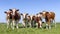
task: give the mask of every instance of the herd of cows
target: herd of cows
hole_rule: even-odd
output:
[[[9,28],[10,25],[12,29],[16,28],[14,27],[15,25],[18,30],[18,24],[21,19],[21,15],[23,19],[22,23],[23,21],[22,25],[23,23],[23,27],[27,27],[28,24],[30,27],[34,27],[34,26],[37,22],[38,26],[36,27],[41,28],[42,28],[42,18],[44,18],[46,23],[46,29],[51,29],[51,23],[55,22],[54,23],[56,27],[55,17],[55,13],[51,11],[50,12],[48,11],[44,11],[40,12],[35,15],[30,15],[27,13],[22,14],[22,13],[19,12],[19,9],[14,9],[16,8],[12,9],[8,9],[10,10],[4,12],[6,15],[7,24],[7,28]]]

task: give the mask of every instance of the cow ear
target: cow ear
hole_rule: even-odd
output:
[[[21,15],[23,15],[22,12]]]
[[[8,13],[6,11],[3,13]]]
[[[8,9],[11,11],[12,11],[12,9]]]
[[[39,14],[43,14],[41,11]]]
[[[19,9],[15,10],[18,11],[19,11]]]
[[[28,15],[28,14],[29,13],[25,14]]]
[[[35,14],[38,15],[38,14],[39,13]]]

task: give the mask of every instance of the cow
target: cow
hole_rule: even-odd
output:
[[[33,28],[36,24],[37,22],[38,24],[38,28],[42,28],[42,21],[41,16],[43,15],[39,14],[35,14],[37,15],[31,15],[31,25]]]
[[[43,11],[39,13],[42,13],[42,17],[45,19],[46,23],[46,29],[48,29],[48,26],[50,30],[51,28],[51,22],[53,19],[56,27],[55,17],[55,13],[54,12]]]
[[[7,28],[12,27],[12,15],[10,11],[5,11],[4,13],[6,14],[7,26]],[[10,25],[11,25],[11,26],[10,27]]]
[[[8,9],[12,12],[12,16],[13,28],[13,30],[15,25],[18,30],[18,25],[20,18],[21,20],[21,15],[19,11],[19,9],[14,8],[12,9]]]
[[[12,29],[14,29],[14,26],[16,26],[17,29],[18,29],[18,23],[19,23],[19,21],[21,19],[21,16],[20,16],[19,9],[15,9],[15,8],[14,9],[9,9],[9,11],[4,13],[8,13],[7,15],[9,16],[7,16],[9,22],[9,18],[12,20],[11,22],[12,22]],[[8,15],[8,14],[11,14],[11,15]],[[10,13],[9,13],[10,12]],[[11,17],[11,18],[10,18]],[[8,23],[8,22],[7,22]],[[8,25],[7,26],[8,26]]]
[[[42,15],[38,13],[37,15],[36,13],[36,21],[38,24],[38,28],[42,28],[42,17],[41,19]]]
[[[31,27],[34,27],[36,23],[36,20],[35,15],[30,15]]]
[[[27,27],[29,23],[30,27],[31,26],[30,21],[30,15],[29,17],[28,13],[24,13],[24,14],[21,13],[23,20],[22,22],[24,23],[22,23],[24,27]]]

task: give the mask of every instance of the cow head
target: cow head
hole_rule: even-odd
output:
[[[24,17],[22,18],[27,18],[28,13],[22,14],[22,13],[20,14]]]
[[[43,11],[38,14],[42,15],[43,18],[45,18],[47,13],[49,13],[47,11]]]
[[[11,11],[5,11],[4,13],[8,16],[6,17],[11,17],[12,16],[11,12],[12,13]]]
[[[42,17],[42,13],[40,13],[42,12],[38,13],[37,12],[36,17]]]
[[[16,15],[14,14],[19,13],[18,11],[20,10],[18,9],[14,9],[16,8],[12,9],[8,9],[12,12],[12,15]]]
[[[32,21],[33,20],[35,19],[35,15],[31,15],[30,17]]]

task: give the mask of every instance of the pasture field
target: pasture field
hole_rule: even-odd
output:
[[[56,29],[53,25],[52,28],[53,29],[47,29],[41,28],[43,29],[37,28],[21,28],[12,30],[11,28],[7,29],[6,26],[6,24],[2,23],[0,23],[0,34],[60,34],[60,23],[55,24],[57,25]],[[18,25],[21,26],[21,24]]]

